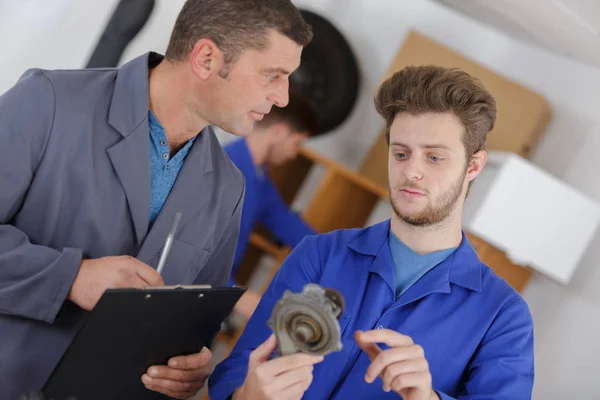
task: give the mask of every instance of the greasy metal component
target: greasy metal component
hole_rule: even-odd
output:
[[[341,334],[338,319],[342,314],[344,309],[344,302],[343,297],[337,290],[324,288],[317,284],[306,284],[301,293],[294,293],[288,290],[284,292],[283,296],[275,305],[268,323],[276,336],[280,355],[287,355],[301,352],[318,355],[324,355],[341,350],[342,346],[340,338]]]
[[[336,306],[336,308],[339,312],[339,314],[335,317],[339,319],[343,312],[345,308],[345,304],[343,296],[337,290],[330,288],[326,288],[325,290],[325,294]]]

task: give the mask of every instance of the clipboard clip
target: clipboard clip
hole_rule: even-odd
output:
[[[183,289],[212,289],[212,286],[208,284],[194,285],[188,285],[176,284],[178,285],[158,286],[147,287],[143,290],[162,290]]]

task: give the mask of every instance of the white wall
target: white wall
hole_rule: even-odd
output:
[[[0,0],[0,48],[2,52],[0,64],[0,94],[11,87],[25,70],[32,67],[53,68],[72,68],[84,66],[95,43],[118,0],[98,0],[90,1],[68,0]]]
[[[600,183],[596,177],[600,162],[595,150],[600,147],[600,70],[585,66],[518,42],[427,0],[296,0],[296,4],[318,12],[332,20],[349,40],[359,60],[363,75],[362,92],[353,115],[336,132],[315,141],[309,145],[352,168],[357,167],[377,134],[382,123],[372,107],[372,96],[377,83],[398,50],[408,29],[415,29],[478,62],[541,93],[548,98],[554,109],[554,118],[533,157],[536,163],[600,202]],[[530,306],[535,320],[537,376],[534,399],[597,399],[600,395],[600,339],[600,267],[600,233],[584,258],[570,285],[562,287],[540,276],[535,277],[524,295]],[[78,67],[82,65],[117,0],[54,0],[50,15],[29,8],[28,14],[23,12],[32,3],[46,4],[43,0],[20,0],[18,6],[13,6],[6,25],[6,12],[0,12],[0,39],[4,55],[0,62],[0,93],[8,88],[25,68],[36,66],[52,68],[63,67]],[[148,50],[164,51],[173,22],[184,0],[157,0],[157,8],[149,23],[126,51],[125,60]],[[390,209],[383,204],[374,220],[382,218]]]

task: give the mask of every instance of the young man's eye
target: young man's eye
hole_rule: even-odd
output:
[[[441,161],[441,157],[437,156],[431,156],[429,157],[431,161],[436,162],[437,162]]]

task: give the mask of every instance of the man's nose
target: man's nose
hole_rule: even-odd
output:
[[[406,179],[410,181],[421,180],[423,176],[423,169],[421,163],[417,157],[410,157],[404,165],[405,167],[403,172]]]
[[[277,82],[272,93],[269,95],[268,100],[272,103],[281,108],[287,106],[289,102],[289,82],[287,78],[281,80]]]

